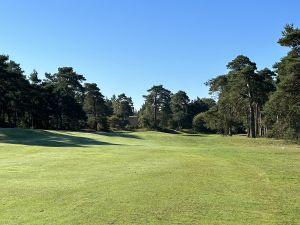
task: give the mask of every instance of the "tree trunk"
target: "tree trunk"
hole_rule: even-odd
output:
[[[62,129],[62,114],[60,112],[59,117],[59,125],[58,129]]]
[[[256,137],[255,126],[255,117],[253,103],[253,98],[250,82],[248,82],[247,85],[248,90],[249,110],[249,120],[250,136],[251,138],[255,138]]]
[[[5,115],[4,110],[2,107],[0,118],[0,126],[4,126],[5,124]]]
[[[96,121],[97,116],[96,107],[96,101],[94,97],[93,102],[93,113],[94,121],[93,130],[94,128],[97,132],[97,129],[98,121]]]
[[[260,108],[259,111],[259,136],[262,136],[260,137],[264,136],[263,129],[262,118],[262,114]]]
[[[250,135],[251,138],[255,138],[256,137],[255,132],[255,121],[254,110],[252,105],[250,102],[249,109],[249,114],[250,112],[249,119]]]
[[[258,136],[259,136],[259,127],[260,129],[259,122],[259,108],[258,103],[255,103],[255,135]]]
[[[250,125],[249,119],[249,115],[248,111],[246,112],[247,118],[247,137],[250,137],[250,128],[249,123]]]
[[[231,125],[229,125],[228,130],[228,135],[231,136],[232,136],[232,129]]]
[[[156,129],[157,127],[157,100],[155,96],[154,101],[154,125]]]

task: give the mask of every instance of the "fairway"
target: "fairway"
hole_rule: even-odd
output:
[[[248,139],[242,136],[228,137],[213,135],[168,134],[157,132],[136,132],[96,133],[11,129],[0,129],[0,225],[59,225],[138,224],[160,224],[164,225],[175,224],[191,225],[195,224],[257,224],[296,225],[300,224],[300,146],[269,139]]]

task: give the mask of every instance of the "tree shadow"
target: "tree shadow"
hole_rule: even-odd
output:
[[[209,135],[205,134],[182,134],[182,136],[195,137],[206,137]]]
[[[182,130],[180,131],[182,135],[182,136],[197,137],[206,137],[210,134],[214,134],[213,133],[205,132],[200,133],[193,130],[187,129],[186,130]]]
[[[126,132],[115,131],[113,132],[96,132],[95,134],[111,137],[120,137],[127,138],[142,139],[142,138],[136,135]]]
[[[0,143],[18,144],[29,145],[33,146],[56,147],[82,147],[90,145],[119,145],[115,144],[101,141],[86,137],[76,136],[70,135],[65,131],[61,131],[58,133],[44,130],[22,129],[4,128],[6,129],[0,129]]]
[[[181,133],[177,131],[172,129],[162,128],[157,128],[156,132],[157,131],[162,133],[175,134],[179,134]]]

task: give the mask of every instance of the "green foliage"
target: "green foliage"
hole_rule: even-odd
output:
[[[225,135],[230,135],[234,132],[243,131],[247,130],[248,136],[250,137],[263,136],[263,132],[265,128],[262,122],[262,108],[268,99],[271,92],[275,90],[273,78],[274,72],[266,68],[266,69],[260,71],[256,71],[256,64],[249,59],[248,57],[239,55],[226,66],[229,70],[228,74],[219,76],[207,82],[210,88],[210,93],[216,93],[218,98],[218,105],[217,109],[218,111],[215,115],[219,118],[218,126],[218,130],[223,131]]]
[[[72,67],[64,67],[62,68],[58,68],[58,72],[52,75],[50,74],[46,74],[45,82],[51,92],[51,94],[54,99],[53,105],[51,105],[54,114],[51,117],[51,127],[58,129],[66,129],[75,130],[80,128],[81,121],[86,120],[86,116],[84,110],[83,112],[82,103],[83,93],[84,89],[81,83],[85,80],[84,76],[78,74],[74,71]]]
[[[30,83],[26,79],[20,65],[11,60],[10,61],[8,56],[2,55],[0,58],[0,126],[16,127],[22,124],[22,126],[27,125],[28,121],[26,117],[26,110],[30,105],[30,94],[29,96]]]
[[[116,118],[117,116],[119,120],[118,125],[119,126],[113,128],[117,128],[118,127],[119,129],[123,128],[124,129],[128,124],[128,120],[129,116],[132,116],[134,112],[133,102],[131,97],[127,97],[124,93],[119,95],[118,96],[116,99],[114,95],[112,99],[112,104],[114,119],[115,122],[116,120],[115,116]]]
[[[256,71],[256,64],[244,56],[238,56],[226,66],[230,72],[225,75],[219,76],[211,80],[207,83],[210,87],[210,93],[217,93],[218,101],[217,113],[214,113],[217,122],[218,130],[222,130],[226,134],[231,134],[233,130],[238,130],[242,123],[250,137],[263,136],[265,135],[278,138],[295,139],[299,139],[300,133],[300,62],[300,54],[299,50],[300,42],[300,31],[292,25],[287,25],[283,33],[283,37],[278,41],[282,46],[286,46],[292,48],[286,57],[282,58],[282,60],[274,66],[275,72],[266,68],[260,71]],[[273,78],[277,75],[276,84]]]
[[[295,28],[291,25],[287,25],[283,33],[283,37],[279,40],[280,45],[291,47],[291,51],[278,63],[274,67],[278,76],[277,77],[277,89],[272,95],[269,102],[265,106],[265,111],[267,116],[266,121],[269,126],[271,131],[269,135],[277,138],[298,139],[300,138],[300,67],[300,54],[299,50],[300,42],[300,32],[298,28]]]
[[[170,103],[171,103],[171,92],[163,87],[162,85],[157,85],[159,86],[154,86],[150,89],[148,91],[148,95],[144,96],[145,100],[145,102],[141,109],[139,114],[141,119],[140,118],[141,123],[144,127],[157,129],[158,128],[168,128],[170,124],[171,120],[171,116],[172,114]]]
[[[181,129],[185,127],[187,122],[188,112],[189,98],[186,93],[187,92],[182,91],[178,91],[178,92],[171,96],[171,101],[170,105],[172,113],[172,127],[176,129]]]
[[[206,124],[205,119],[205,113],[200,113],[194,117],[193,122],[193,129],[199,132],[207,132]]]
[[[144,97],[145,101],[138,113],[134,112],[132,99],[123,93],[110,99],[104,97],[95,83],[84,83],[85,77],[77,72],[71,67],[61,67],[55,74],[46,73],[43,80],[39,79],[38,73],[34,70],[27,79],[19,64],[11,60],[5,55],[0,55],[0,127],[26,127],[46,129],[62,129],[75,130],[86,128],[97,130],[120,129],[128,128],[130,116],[137,115],[140,127],[166,131],[173,129],[180,130],[193,128],[200,131],[212,131],[230,135],[237,133],[247,133],[248,137],[266,136],[290,139],[299,139],[300,133],[300,30],[289,23],[282,33],[282,37],[278,40],[278,44],[291,48],[287,55],[274,65],[274,72],[267,68],[258,71],[255,63],[243,55],[239,55],[227,64],[228,73],[216,77],[208,81],[209,91],[217,101],[211,98],[198,98],[191,101],[184,90],[174,94],[162,85],[156,85],[150,88]]]
[[[95,83],[85,83],[84,88],[84,101],[83,108],[88,118],[87,123],[88,127],[92,129],[99,130],[106,130],[108,129],[107,120],[106,122],[107,112],[107,107],[105,103],[104,97]]]
[[[53,74],[46,73],[44,80],[39,79],[37,71],[34,70],[27,79],[19,64],[9,60],[9,56],[0,55],[0,127],[26,127],[48,129],[58,129],[77,130],[85,127],[97,130],[108,130],[109,128],[107,117],[113,115],[113,106],[112,102],[104,97],[95,83],[89,83],[81,84],[85,80],[84,76],[76,73],[72,67],[66,67],[58,68],[58,72]],[[126,111],[123,115],[123,126],[127,117],[133,113],[133,104],[131,98],[127,97],[124,94],[119,96],[121,104],[121,110]],[[130,109],[126,108],[124,102],[124,98],[130,106]]]
[[[296,50],[299,50],[300,44],[300,38],[299,40],[300,34],[300,30],[299,28],[295,28],[293,24],[287,24],[285,27],[283,32],[282,33],[282,38],[279,39],[278,42],[281,46],[285,46],[290,47]]]
[[[224,130],[223,132],[222,127],[224,127],[223,121],[220,119],[221,117],[219,114],[218,108],[216,105],[212,107],[207,111],[197,114],[193,119],[193,128],[195,131],[202,132],[207,132],[211,133],[215,132],[220,133],[224,133]]]
[[[119,116],[115,115],[113,115],[109,117],[108,120],[109,126],[113,129],[122,129],[123,123],[122,124],[122,120]]]
[[[211,98],[198,98],[196,99],[191,101],[188,105],[188,113],[186,123],[186,127],[184,128],[191,128],[194,126],[192,125],[193,119],[197,114],[208,111],[211,108],[216,105],[216,102]]]
[[[204,112],[208,110],[216,104],[214,100],[209,98],[198,98],[190,102],[189,98],[185,91],[178,91],[177,93],[173,94],[168,90],[161,85],[155,86],[148,90],[149,94],[145,96],[145,102],[142,107],[138,114],[139,118],[139,122],[141,126],[146,128],[162,130],[175,129],[181,130],[182,129],[190,129],[193,127],[192,123],[194,116],[199,113]]]
[[[109,131],[110,129],[108,121],[108,118],[106,117],[101,117],[97,124],[97,131]]]

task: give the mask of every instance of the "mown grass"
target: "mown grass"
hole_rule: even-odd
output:
[[[0,224],[11,225],[21,224],[32,225],[133,224],[182,224],[186,225],[199,224],[257,224],[296,225],[300,224],[300,146],[269,139],[259,139],[253,140],[238,136],[232,137],[224,137],[217,135],[168,134],[155,132],[113,133],[101,133],[97,134],[74,132],[10,129],[0,129]]]

